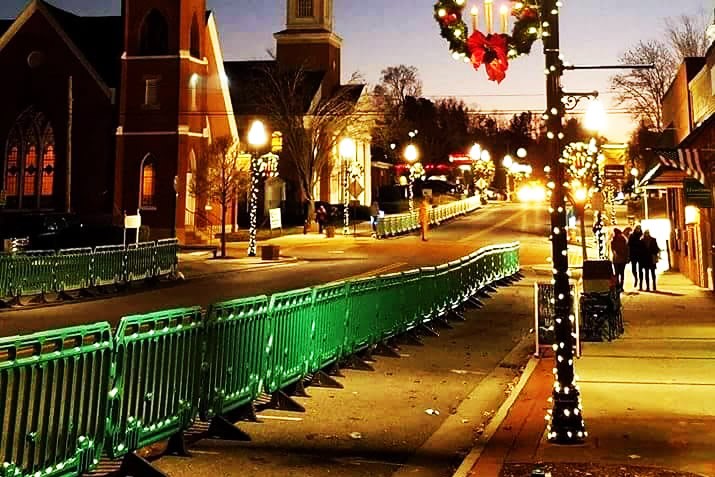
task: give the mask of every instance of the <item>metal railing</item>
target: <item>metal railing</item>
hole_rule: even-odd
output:
[[[419,211],[401,214],[391,214],[379,219],[377,226],[377,233],[378,237],[385,237],[403,234],[420,228]],[[471,197],[462,200],[443,205],[436,206],[428,210],[430,225],[438,225],[442,222],[478,209],[481,207],[481,197]]]
[[[175,238],[129,245],[125,249],[124,245],[99,246],[94,249],[88,248],[66,249],[56,251],[31,251],[23,253],[0,254],[0,300],[17,303],[21,297],[42,296],[48,293],[63,293],[112,284],[120,284],[150,278],[156,278],[176,273],[178,265],[178,243]]]
[[[175,443],[196,420],[211,421],[209,429],[229,425],[233,420],[227,415],[267,394],[279,395],[286,387],[299,385],[327,367],[342,363],[360,352],[454,310],[477,292],[520,272],[518,243],[488,247],[444,265],[279,293],[269,296],[256,296],[215,304],[205,311],[198,307],[170,310],[123,318],[113,336],[107,323],[36,333],[29,336],[0,338],[0,477],[74,477],[96,466],[103,452],[112,457],[132,458],[134,450],[167,439]],[[136,263],[145,263],[141,253]]]

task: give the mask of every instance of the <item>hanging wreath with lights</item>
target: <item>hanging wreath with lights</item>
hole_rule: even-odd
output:
[[[418,162],[409,167],[409,172],[410,180],[424,179],[426,173],[423,165],[419,162]]]
[[[356,161],[352,161],[352,163],[348,167],[347,171],[349,179],[353,181],[358,181],[362,179],[365,173],[364,168],[361,163]]]
[[[486,185],[484,189],[488,188],[494,179],[495,175],[495,164],[491,159],[485,160],[483,159],[473,160],[471,166],[475,188],[483,192],[482,188],[478,186],[479,181],[483,180]]]
[[[467,0],[438,0],[434,7],[434,16],[441,28],[441,36],[447,40],[451,51],[455,59],[471,63],[477,71],[484,64],[488,78],[499,83],[505,78],[509,64],[509,60],[530,53],[533,44],[539,37],[541,32],[540,5],[538,0],[512,1],[511,16],[515,18],[514,26],[510,34],[504,33],[491,33],[485,34],[475,28],[470,36],[468,25],[463,21],[463,12]],[[508,23],[508,19],[503,19],[503,27]]]
[[[594,178],[599,176],[600,159],[599,150],[594,139],[588,143],[579,142],[571,143],[564,148],[560,162],[565,165],[567,175],[570,181],[575,181],[584,186],[591,187]]]

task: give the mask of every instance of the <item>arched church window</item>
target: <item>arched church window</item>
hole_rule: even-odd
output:
[[[312,18],[314,15],[313,0],[297,0],[297,17],[302,18]]]
[[[140,208],[148,208],[150,209],[155,207],[156,166],[156,162],[151,154],[148,154],[143,160],[141,164],[140,189]]]
[[[199,33],[199,25],[197,19],[196,14],[194,14],[192,21],[190,32],[190,55],[195,58],[201,58],[201,43]]]
[[[43,144],[44,146],[40,171],[41,175],[41,197],[47,197],[52,196],[53,194],[55,171],[56,166],[54,133],[49,124],[45,132]]]
[[[5,176],[4,189],[7,197],[16,197],[19,192],[20,158],[19,156],[20,150],[19,136],[16,128],[13,128],[9,138],[7,146],[5,170]]]
[[[155,56],[166,55],[169,53],[168,38],[168,23],[162,14],[157,9],[152,9],[145,18],[142,24],[140,32],[140,54],[147,56]]]
[[[49,207],[53,205],[54,180],[56,168],[55,140],[52,126],[43,114],[30,107],[19,116],[11,130],[5,149],[4,189],[8,199],[7,208],[26,208]]]

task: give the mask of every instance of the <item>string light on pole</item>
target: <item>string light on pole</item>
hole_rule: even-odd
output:
[[[409,171],[408,197],[409,201],[409,209],[410,213],[414,212],[414,187],[413,187],[415,179],[423,176],[424,172],[421,163],[417,162],[419,158],[419,150],[414,144],[410,144],[405,148],[404,157],[410,166]]]
[[[343,235],[348,235],[350,219],[349,214],[349,202],[350,198],[349,187],[349,173],[350,163],[355,160],[357,149],[355,142],[352,138],[346,137],[339,143],[339,153],[342,159],[343,167],[343,194],[344,218]]]
[[[248,257],[255,257],[257,252],[256,235],[257,237],[257,220],[258,204],[259,184],[261,172],[261,161],[259,157],[259,149],[267,144],[268,138],[264,124],[259,120],[255,120],[250,127],[248,135],[248,142],[252,149],[251,160],[251,181],[249,205],[249,234]]]

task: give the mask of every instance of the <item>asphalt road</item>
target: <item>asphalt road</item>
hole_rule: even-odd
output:
[[[173,477],[206,476],[218,477],[298,475],[302,476],[445,477],[451,475],[519,376],[519,369],[532,350],[530,330],[533,319],[533,281],[528,278],[511,287],[502,289],[480,310],[469,310],[466,322],[452,323],[453,329],[443,329],[439,337],[424,338],[424,346],[401,345],[401,358],[377,358],[374,372],[344,370],[343,389],[307,388],[311,398],[296,398],[306,409],[305,414],[265,410],[260,416],[262,423],[238,423],[253,438],[249,444],[205,439],[192,447],[193,458],[163,457],[154,464]],[[531,265],[545,264],[549,249],[545,208],[500,204],[434,230],[425,245],[415,236],[383,241],[367,249],[345,248],[345,262],[331,260],[319,276],[322,282],[342,273],[358,273],[391,264],[406,268],[444,261],[488,244],[518,240],[522,242],[522,265],[528,270]],[[301,255],[308,256],[314,246],[306,246]]]
[[[124,316],[177,307],[200,305],[206,307],[212,303],[262,293],[267,294],[349,278],[405,270],[421,266],[437,265],[463,256],[483,246],[518,240],[522,241],[522,264],[545,263],[549,243],[545,239],[548,218],[544,207],[515,204],[492,204],[468,216],[459,218],[430,231],[429,242],[422,242],[416,234],[383,240],[350,237],[329,239],[315,235],[285,237],[272,241],[281,244],[281,254],[295,259],[270,264],[258,263],[246,264],[245,260],[209,261],[205,257],[187,256],[181,267],[186,279],[172,284],[165,284],[154,289],[134,290],[112,297],[51,306],[0,311],[0,337],[101,321],[115,324]],[[236,257],[245,255],[243,245],[234,245],[229,252]]]

